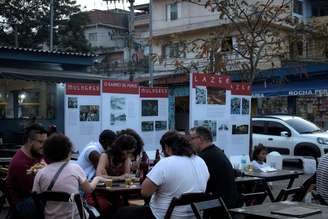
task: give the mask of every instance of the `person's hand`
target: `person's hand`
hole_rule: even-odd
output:
[[[97,176],[99,181],[104,182],[106,182],[112,180],[111,178],[101,176]]]

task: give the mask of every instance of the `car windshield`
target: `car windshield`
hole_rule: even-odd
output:
[[[292,127],[298,132],[301,134],[312,133],[316,132],[320,132],[324,130],[322,130],[317,126],[311,122],[308,121],[301,118],[297,118],[297,117],[284,121]]]

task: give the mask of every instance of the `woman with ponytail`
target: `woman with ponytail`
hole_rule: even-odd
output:
[[[142,190],[141,192],[144,197],[151,197],[149,207],[144,206],[140,207],[129,207],[120,210],[117,218],[145,218],[163,218],[168,208],[172,198],[181,196],[182,194],[187,193],[205,192],[209,174],[206,164],[201,158],[196,155],[192,146],[184,136],[174,131],[169,131],[162,136],[160,142],[165,158],[161,159],[152,169],[148,174],[142,185]],[[173,212],[171,218],[188,219],[193,217],[193,213],[190,206],[184,206],[180,207],[176,207]]]

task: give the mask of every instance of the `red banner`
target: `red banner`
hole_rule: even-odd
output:
[[[231,94],[234,95],[241,95],[250,96],[251,94],[251,85],[246,83],[232,83],[231,86]]]
[[[137,82],[126,81],[120,80],[103,80],[103,87],[102,89],[104,93],[117,93],[134,94],[139,94],[139,86]]]
[[[194,88],[197,86],[202,86],[220,88],[224,88],[228,90],[230,90],[231,86],[231,80],[230,76],[224,75],[207,74],[201,73],[197,73],[192,75],[192,87]]]
[[[140,97],[145,98],[167,98],[168,96],[168,88],[166,87],[155,87],[151,88],[147,87],[142,87],[144,88],[140,88]]]
[[[66,83],[66,95],[85,95],[96,96],[100,95],[100,84],[98,83],[74,83],[68,82],[70,83]]]

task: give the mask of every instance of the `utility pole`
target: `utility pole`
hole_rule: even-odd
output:
[[[152,56],[153,52],[152,42],[153,22],[152,24],[153,19],[152,2],[152,0],[150,0],[149,5],[149,38],[149,71],[149,83],[150,87],[153,87],[153,60]]]
[[[54,50],[53,49],[53,27],[54,23],[53,25],[54,21],[54,0],[50,0],[50,32],[49,47],[50,51]]]
[[[132,66],[133,64],[132,54],[133,44],[133,37],[135,28],[134,27],[135,16],[134,11],[134,4],[135,0],[128,0],[130,4],[130,8],[129,25],[129,40],[128,38],[129,44],[129,48],[128,46],[129,54],[129,73],[131,78],[133,78],[134,74]]]

